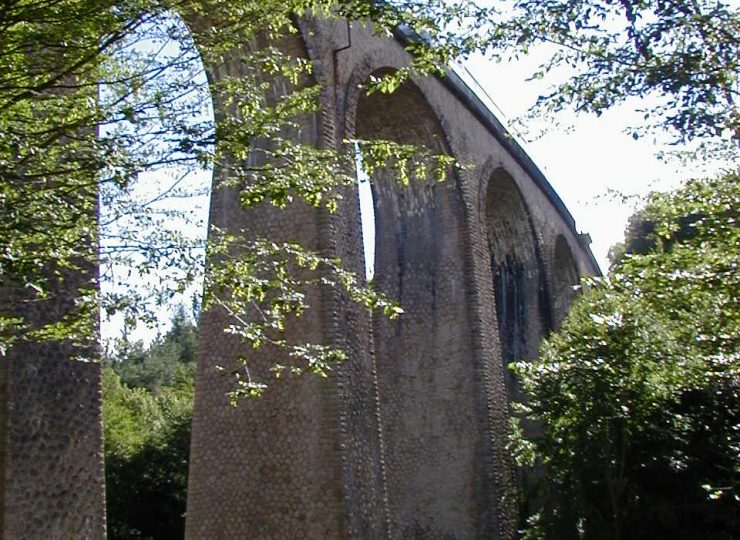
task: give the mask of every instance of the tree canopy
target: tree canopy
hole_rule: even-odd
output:
[[[405,22],[422,28],[426,9],[377,5],[373,2],[211,2],[155,0],[121,1],[116,0],[39,2],[21,0],[7,4],[0,14],[0,160],[1,186],[0,269],[4,291],[23,293],[7,296],[0,311],[0,348],[5,350],[18,340],[65,340],[82,345],[94,343],[99,304],[105,312],[124,311],[129,322],[153,317],[152,301],[167,301],[203,270],[204,241],[184,236],[182,224],[190,218],[174,201],[194,195],[181,186],[178,179],[192,169],[219,166],[222,184],[237,188],[244,208],[267,202],[284,208],[296,199],[335,210],[339,186],[354,185],[354,145],[325,149],[298,142],[291,135],[299,118],[316,112],[318,88],[305,82],[312,68],[309,59],[292,56],[276,45],[283,35],[298,32],[298,19],[309,16],[371,18],[380,33]],[[228,231],[211,231],[209,248],[213,262],[203,307],[218,303],[235,317],[233,328],[256,348],[268,340],[291,349],[295,370],[322,371],[342,353],[321,346],[287,342],[281,337],[286,316],[305,311],[305,288],[316,285],[344,287],[353,299],[394,316],[401,310],[341,267],[339,260],[327,259],[298,245],[274,243],[268,238],[245,239]],[[420,160],[446,168],[451,160],[385,141],[364,144],[368,167],[394,161],[418,173]],[[377,84],[387,89],[392,78],[435,69],[449,54],[450,48],[415,45],[413,66]],[[176,166],[179,176],[158,191],[136,192],[144,172]],[[239,75],[226,75],[208,82],[199,69],[199,58],[214,72],[237,58],[243,67]],[[233,115],[214,124],[204,113],[213,96]],[[257,304],[265,316],[261,321],[243,321],[236,315]],[[148,278],[146,291],[126,286],[135,268]],[[118,282],[106,296],[98,295],[98,278]],[[61,310],[36,310],[40,302],[57,302]],[[270,87],[285,87],[283,94],[271,97]],[[258,152],[259,166],[246,159]],[[192,36],[184,20],[197,31]]]
[[[141,342],[129,343],[105,359],[103,381],[106,498],[108,533],[110,539],[157,538],[182,538],[184,533],[189,452],[193,407],[196,327],[180,312],[173,318],[171,330],[145,348]]]
[[[526,417],[542,426],[539,434],[525,438],[519,430],[517,447],[520,459],[540,462],[546,469],[540,492],[541,511],[531,518],[529,532],[531,538],[695,538],[702,535],[727,539],[738,536],[738,501],[740,497],[740,295],[740,229],[737,222],[740,179],[736,171],[713,180],[694,181],[671,193],[654,193],[629,229],[628,248],[608,277],[592,281],[559,330],[544,343],[540,360],[516,365],[529,401],[519,407]]]
[[[665,131],[677,142],[701,140],[708,141],[723,137],[734,147],[740,142],[740,116],[737,105],[740,89],[738,77],[740,52],[740,12],[736,3],[711,0],[650,0],[641,2],[597,0],[576,1],[562,0],[513,0],[494,4],[496,14],[488,30],[491,44],[502,55],[517,55],[538,44],[553,44],[554,52],[533,76],[539,79],[556,70],[565,74],[551,92],[540,97],[537,105],[542,109],[556,111],[568,108],[581,112],[600,114],[614,105],[630,98],[638,98],[644,113],[644,125],[633,127],[636,135],[651,129]]]

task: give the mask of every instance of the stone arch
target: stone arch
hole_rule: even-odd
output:
[[[563,235],[558,235],[555,242],[552,262],[553,260],[552,307],[553,319],[555,326],[559,325],[566,315],[569,308],[575,297],[575,292],[574,287],[578,285],[580,278],[575,262],[572,251],[567,241]]]
[[[406,313],[396,322],[376,315],[372,328],[384,446],[385,475],[392,537],[474,538],[488,527],[479,517],[486,514],[482,474],[483,428],[476,407],[473,339],[465,261],[466,248],[464,207],[456,175],[450,171],[446,182],[439,184],[429,181],[402,186],[389,171],[378,171],[372,178],[376,220],[375,287],[399,301]],[[348,111],[348,125],[354,128],[350,135],[363,139],[378,138],[419,145],[437,152],[450,152],[438,117],[419,86],[409,80],[392,94],[357,94],[356,106]],[[391,68],[381,68],[373,73],[380,74]],[[372,72],[364,65],[366,77]]]
[[[514,361],[536,358],[540,341],[550,326],[550,316],[547,299],[545,279],[538,241],[529,211],[519,188],[511,175],[504,168],[497,168],[491,175],[487,185],[484,200],[485,231],[488,243],[502,361],[505,366]],[[517,391],[513,375],[505,368],[505,377],[509,395]]]

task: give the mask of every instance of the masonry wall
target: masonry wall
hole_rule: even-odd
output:
[[[378,314],[373,321],[373,340],[377,365],[385,447],[386,477],[393,537],[468,537],[488,533],[486,521],[480,519],[486,507],[482,469],[483,458],[482,419],[474,398],[480,391],[472,358],[474,354],[465,262],[466,243],[463,208],[455,174],[451,170],[445,183],[429,181],[402,186],[388,170],[373,177],[376,229],[375,287],[402,303],[405,313],[398,321],[391,321]],[[387,139],[424,146],[435,152],[446,152],[443,134],[436,117],[415,85],[408,83],[388,97],[378,93],[359,98],[354,131],[360,139]]]
[[[105,537],[105,502],[103,457],[101,365],[94,360],[98,354],[96,335],[98,329],[94,326],[89,329],[93,339],[86,345],[63,342],[15,342],[0,358],[0,539],[101,539]],[[40,325],[52,321],[73,310],[78,287],[89,287],[98,274],[90,268],[49,282],[50,297],[44,300],[32,299],[21,287],[5,283],[0,299],[6,311],[25,316],[30,324]]]
[[[350,352],[350,359],[326,379],[311,376],[274,379],[268,369],[277,362],[287,363],[284,351],[268,348],[255,352],[222,330],[230,321],[219,309],[204,313],[201,320],[188,497],[186,538],[338,538],[367,535],[382,537],[387,528],[382,489],[376,391],[367,343],[367,316],[335,290],[315,287],[308,291],[309,312],[291,322],[287,338],[293,343],[335,344]],[[348,219],[350,226],[358,226],[356,211],[343,209],[335,216],[298,202],[283,211],[267,205],[244,213],[233,191],[220,185],[224,171],[216,170],[211,205],[211,223],[251,238],[264,236],[276,241],[291,241],[325,254],[337,253],[342,241],[337,220]],[[270,387],[260,398],[241,401],[236,408],[230,405],[227,395],[234,381],[217,369],[240,369],[235,359],[245,354],[253,377],[267,381]],[[323,144],[326,133],[321,114],[303,119],[299,132],[293,134],[309,144]],[[298,37],[287,39],[280,45],[295,55],[307,55],[306,44]],[[239,69],[238,62],[210,70],[213,80]],[[315,76],[321,77],[321,66],[317,63]],[[217,110],[216,117],[229,111]],[[355,253],[355,265],[361,264]]]
[[[32,538],[57,539],[102,539],[105,535],[105,520],[101,412],[102,394],[100,364],[70,360],[68,352],[59,347],[19,347],[2,360],[2,387],[0,394],[4,425],[1,432],[3,439],[1,444],[3,472],[2,485],[2,537],[9,539]]]
[[[68,341],[29,342],[20,339],[0,354],[0,539],[101,539],[105,537],[105,504],[102,419],[102,382],[97,321],[90,321],[83,343]],[[98,272],[91,262],[82,261],[81,268],[59,272],[47,267],[46,298],[40,299],[11,273],[4,274],[0,295],[1,311],[22,317],[30,329],[58,321],[78,309],[75,302],[82,292],[98,287]],[[94,239],[89,239],[77,246],[80,252],[88,254],[94,249]],[[97,193],[90,194],[90,212],[97,212]]]

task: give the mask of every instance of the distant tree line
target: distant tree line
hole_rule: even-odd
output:
[[[182,539],[184,534],[188,465],[192,415],[197,337],[197,328],[181,309],[173,318],[171,329],[148,346],[122,339],[116,351],[106,357],[104,368],[104,417],[106,494],[108,533],[109,539]]]

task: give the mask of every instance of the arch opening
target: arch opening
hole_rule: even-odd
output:
[[[514,361],[530,359],[537,355],[539,344],[549,325],[549,316],[545,294],[545,282],[533,227],[524,200],[513,178],[504,169],[496,169],[489,182],[485,200],[486,208],[485,212],[486,228],[489,249],[502,361],[505,366]],[[507,368],[505,378],[510,397],[518,392],[514,378]]]
[[[488,242],[501,356],[504,369],[504,378],[508,401],[522,402],[525,398],[518,380],[507,367],[511,362],[534,359],[537,355],[540,343],[550,327],[550,317],[545,278],[533,225],[524,199],[515,181],[505,169],[496,169],[490,178],[485,197],[485,223]],[[528,494],[525,498],[528,504],[532,500],[539,473],[520,469],[515,474],[519,488]],[[529,423],[524,423],[524,430],[532,436],[536,427]],[[531,515],[529,509],[521,507],[522,515]]]
[[[183,537],[192,411],[192,399],[197,345],[196,339],[205,264],[205,247],[213,167],[215,119],[211,90],[203,62],[188,24],[172,10],[152,14],[117,46],[109,58],[110,72],[119,74],[118,79],[99,81],[99,105],[110,117],[99,129],[98,144],[120,158],[100,175],[100,283],[103,306],[101,332],[106,348],[106,365],[116,373],[104,371],[105,461],[107,527],[110,535],[126,535],[133,531],[144,536]],[[141,476],[141,462],[151,460],[151,475]]]
[[[474,356],[465,273],[464,222],[462,198],[454,173],[448,173],[446,182],[415,181],[403,186],[390,169],[376,171],[370,179],[375,212],[375,242],[374,287],[400,302],[405,313],[395,322],[379,316],[373,318],[373,340],[377,368],[391,532],[392,536],[473,537],[482,525],[478,521],[486,495],[480,481],[483,446],[481,420],[476,416]],[[361,95],[357,104],[354,135],[362,140],[380,139],[421,146],[435,153],[450,153],[439,120],[420,88],[408,81],[392,94]]]
[[[553,260],[553,266],[554,270],[553,275],[553,317],[555,326],[559,326],[567,314],[568,310],[576,295],[576,288],[580,279],[572,252],[567,241],[562,235],[558,235],[555,244]]]
[[[104,314],[101,329],[104,342],[112,342],[122,335],[132,342],[142,340],[147,343],[166,331],[180,309],[199,305],[205,261],[205,246],[214,156],[215,116],[210,87],[205,68],[190,28],[176,12],[169,10],[154,14],[123,40],[110,56],[111,70],[121,71],[118,80],[99,82],[99,97],[101,108],[109,111],[110,119],[100,127],[99,139],[103,147],[108,146],[122,156],[118,166],[102,171],[100,202],[100,247],[101,291],[104,301]],[[128,311],[105,309],[105,299],[137,298]]]
[[[362,247],[364,262],[365,278],[368,283],[373,280],[375,268],[375,210],[370,179],[363,163],[359,143],[354,143],[355,161],[355,165],[357,177],[358,200],[360,213]]]

